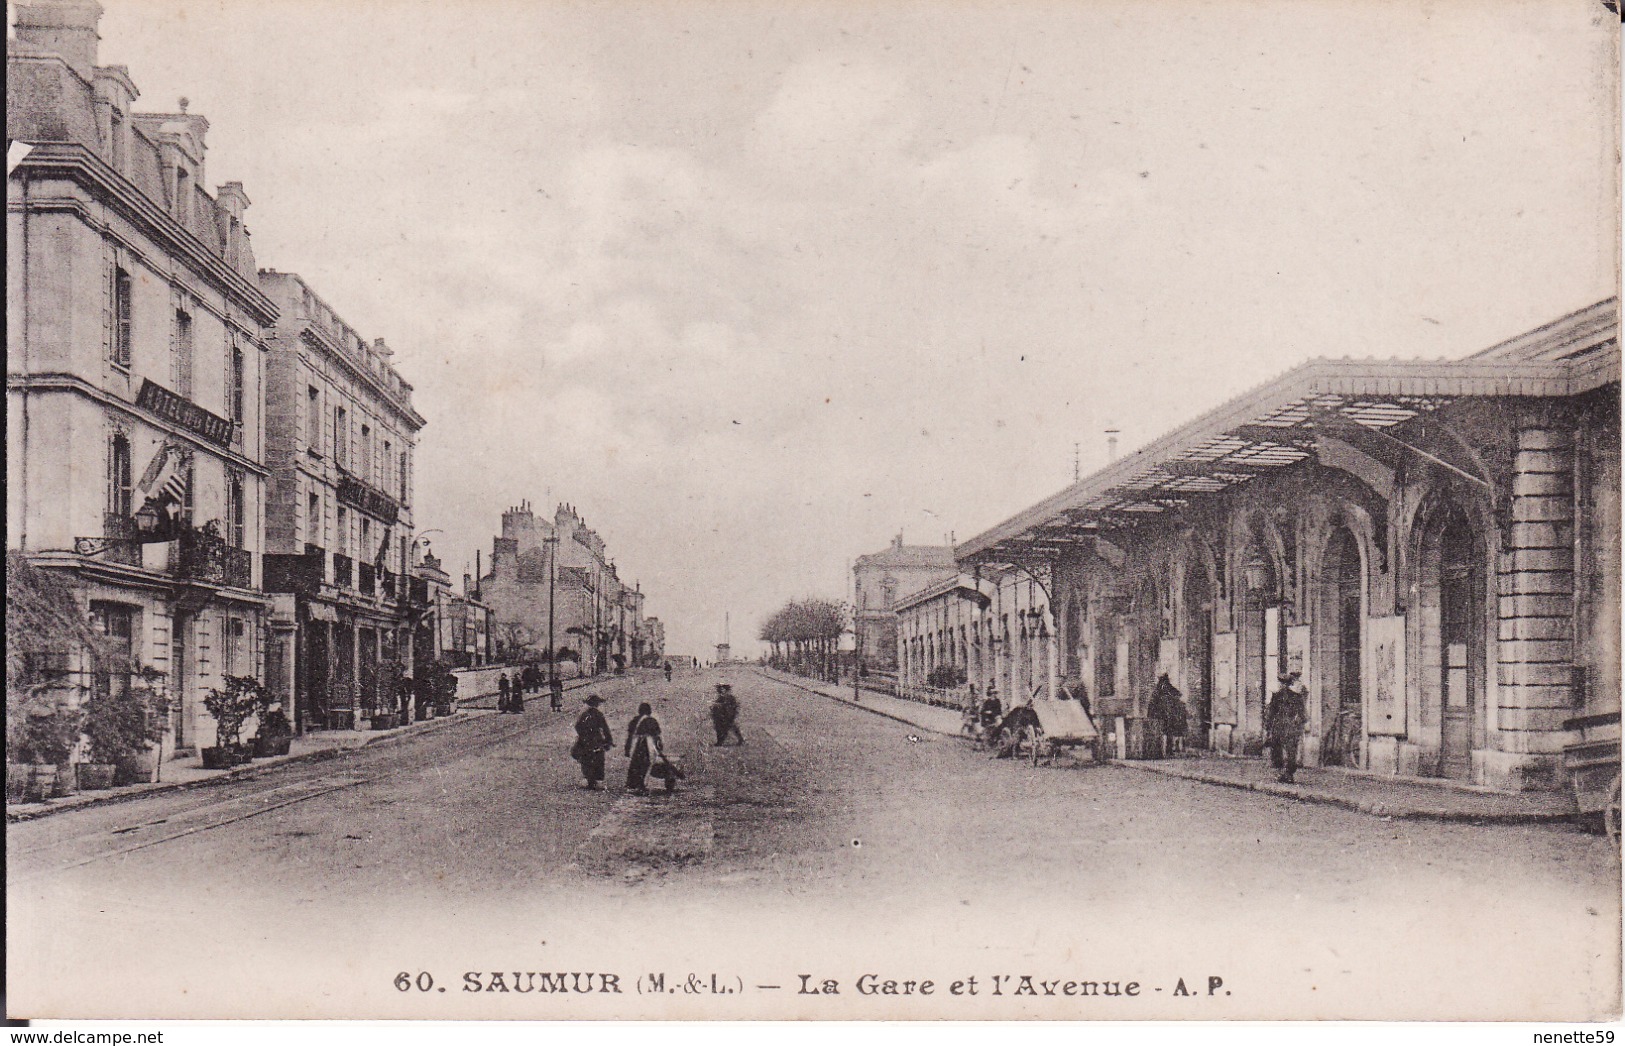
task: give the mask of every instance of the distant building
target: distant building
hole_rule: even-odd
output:
[[[631,659],[641,620],[642,593],[623,584],[600,536],[583,521],[572,506],[560,503],[551,522],[536,517],[528,501],[503,513],[501,537],[494,539],[490,570],[480,579],[475,595],[494,611],[502,628],[522,631],[526,646],[545,654],[549,647],[579,655],[583,673],[603,672]]]
[[[485,665],[494,659],[497,636],[496,618],[492,609],[466,592],[457,592],[438,558],[426,550],[422,560],[414,567],[413,574],[426,588],[422,609],[417,609],[412,647],[414,679],[429,676],[431,663],[463,668]]]
[[[645,655],[646,661],[650,666],[663,664],[667,657],[665,650],[665,630],[663,622],[658,617],[648,617],[643,620]]]
[[[731,663],[731,646],[727,643],[721,643],[716,645],[715,652],[715,663],[720,665]]]
[[[857,645],[858,655],[868,668],[889,671],[897,669],[897,621],[895,612],[898,601],[954,574],[956,570],[952,546],[907,546],[900,533],[887,550],[858,557],[853,567]]]

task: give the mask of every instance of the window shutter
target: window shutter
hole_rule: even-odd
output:
[[[180,392],[179,385],[180,366],[179,359],[179,324],[180,302],[177,296],[172,292],[171,298],[169,332],[170,382],[170,388],[176,392]]]
[[[114,313],[115,288],[117,268],[116,256],[104,258],[104,277],[102,318],[105,359],[116,360],[116,351]]]

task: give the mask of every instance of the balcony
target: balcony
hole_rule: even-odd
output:
[[[361,594],[370,596],[376,594],[376,572],[373,564],[364,561],[357,564],[358,582],[358,588]]]
[[[353,587],[352,567],[353,561],[349,556],[335,553],[333,557],[334,577],[334,584],[339,587],[348,589]]]
[[[107,562],[139,567],[143,564],[142,545],[136,542],[135,524],[131,517],[108,512],[104,517],[103,535],[107,542],[102,558]]]
[[[197,529],[188,528],[181,531],[172,547],[170,558],[170,575],[180,580],[238,587],[250,587],[252,580],[252,555],[246,550],[233,547],[209,528]]]
[[[293,593],[310,596],[319,595],[323,584],[326,580],[326,551],[316,546],[307,545],[305,554],[267,554],[263,557],[264,591],[278,593]]]

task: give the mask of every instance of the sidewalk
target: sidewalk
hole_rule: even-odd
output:
[[[929,705],[867,690],[861,690],[859,700],[853,701],[853,687],[827,683],[768,668],[759,668],[760,672],[772,679],[901,722],[935,733],[956,737],[960,736],[963,719],[959,710]]]
[[[1192,753],[1164,760],[1112,760],[1117,765],[1156,774],[1311,803],[1335,806],[1378,817],[1451,822],[1517,824],[1570,822],[1576,817],[1573,797],[1566,792],[1507,793],[1435,779],[1389,777],[1339,768],[1301,768],[1293,785],[1276,781],[1277,772],[1261,758],[1239,758]],[[851,687],[824,683],[769,669],[759,670],[772,679],[936,733],[959,737],[961,717],[957,711],[865,691],[855,703]]]
[[[292,739],[288,755],[261,758],[231,770],[204,770],[198,757],[162,763],[160,773],[162,781],[80,793],[41,802],[7,803],[5,820],[12,822],[32,820],[70,810],[131,800],[153,794],[254,777],[278,767],[333,758],[345,752],[387,744],[408,735],[431,731],[495,714],[496,691],[459,702],[459,711],[452,716],[429,719],[386,730],[331,730],[309,731]],[[565,692],[609,681],[613,676],[584,676],[564,681]],[[548,695],[544,692],[527,696],[527,705],[536,705],[538,695],[545,709]]]
[[[1121,765],[1157,774],[1313,803],[1336,806],[1374,816],[1396,819],[1475,823],[1529,824],[1573,821],[1576,815],[1574,800],[1568,792],[1503,792],[1436,779],[1385,776],[1339,768],[1300,768],[1293,784],[1277,782],[1277,773],[1263,758],[1237,758],[1194,753],[1169,759],[1120,761]]]
[[[154,794],[254,777],[278,767],[333,758],[345,752],[384,744],[402,739],[403,735],[425,733],[494,714],[486,709],[464,709],[451,716],[425,720],[387,730],[333,730],[311,731],[293,738],[287,755],[259,758],[248,764],[228,770],[205,770],[197,757],[163,762],[160,768],[161,781],[79,793],[40,802],[7,803],[5,820],[12,822],[32,820],[71,810],[126,801]]]

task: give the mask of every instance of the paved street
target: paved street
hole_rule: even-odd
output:
[[[947,1013],[941,1001],[860,999],[846,983],[862,972],[948,978],[998,971],[1204,985],[1197,999],[1104,999],[962,999],[953,1016],[1211,1017],[1306,1014],[1479,1017],[1592,1015],[1616,1005],[1619,865],[1606,841],[1563,825],[1485,826],[1400,822],[1107,766],[1038,768],[990,759],[958,743],[737,669],[613,680],[598,688],[618,737],[639,700],[650,700],[691,777],[677,796],[623,794],[624,760],[612,753],[608,793],[584,792],[567,753],[577,700],[561,715],[532,700],[527,715],[476,718],[384,750],[365,750],[247,780],[58,814],[7,831],[14,997],[55,1000],[74,1013],[259,1014],[298,1005],[311,1015],[519,1017],[645,1013],[744,1016],[797,1004],[808,1017]],[[674,996],[655,1012],[609,995],[558,997],[462,992],[462,970],[712,971],[787,986],[723,1001]],[[729,678],[742,698],[745,747],[710,748],[704,711],[715,679]],[[840,997],[792,997],[797,972],[841,980]],[[426,969],[450,992],[397,993],[390,978]],[[1208,976],[1221,975],[1231,996],[1205,995]],[[1428,973],[1426,996],[1410,989]]]

